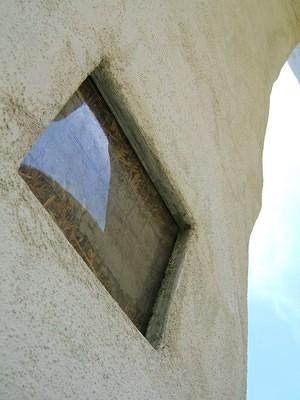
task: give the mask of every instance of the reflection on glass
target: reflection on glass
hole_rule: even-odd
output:
[[[108,198],[110,175],[110,163],[108,149],[108,141],[99,123],[85,102],[74,111],[64,118],[51,123],[23,160],[22,165],[36,169],[55,181],[65,190],[73,196],[83,207],[87,209],[97,222],[104,232]]]
[[[139,329],[144,333],[176,239],[178,228],[169,212],[140,163],[123,132],[90,78],[88,78],[80,87],[57,117],[44,132],[20,165],[20,173],[33,192],[50,214],[73,246],[110,293]]]

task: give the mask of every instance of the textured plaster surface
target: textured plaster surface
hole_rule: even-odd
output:
[[[9,399],[213,399],[239,400],[245,397],[246,375],[246,290],[248,238],[260,206],[261,184],[261,155],[271,86],[287,56],[299,39],[300,2],[287,0],[165,1],[98,0],[76,1],[12,1],[0,2],[0,53],[1,57],[0,92],[0,221],[1,298],[0,304],[0,399]],[[160,346],[156,351],[136,329],[75,252],[17,173],[19,163],[35,139],[86,77],[101,62],[110,78],[108,98],[116,96],[124,109],[133,116],[140,133],[136,140],[144,144],[156,158],[169,183],[166,196],[171,205],[173,189],[192,226],[180,267]],[[161,186],[153,168],[152,176]]]

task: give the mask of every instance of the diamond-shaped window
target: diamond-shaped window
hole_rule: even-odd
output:
[[[137,157],[113,115],[89,76],[83,83],[56,118],[40,136],[22,162],[19,172],[35,195],[51,215],[68,240],[141,332],[145,333],[152,311],[178,232],[177,225]]]

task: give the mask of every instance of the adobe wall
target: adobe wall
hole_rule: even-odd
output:
[[[299,19],[300,1],[277,0],[173,1],[101,0],[73,1],[12,1],[0,2],[0,69],[0,222],[1,292],[0,309],[0,399],[26,399],[170,399],[237,400],[245,398],[246,376],[247,316],[246,303],[248,238],[259,211],[262,182],[261,157],[271,86],[288,54],[300,39]],[[181,260],[160,344],[155,350],[136,329],[77,254],[17,173],[19,163],[41,131],[54,117],[88,74],[100,64],[108,98],[130,114],[139,128],[136,140],[144,144],[167,179],[166,194],[170,203],[176,203],[191,227]],[[151,171],[155,180],[155,165]]]

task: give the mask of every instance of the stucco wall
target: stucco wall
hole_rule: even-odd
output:
[[[0,53],[1,57],[0,92],[0,222],[1,291],[0,308],[0,399],[7,399],[215,399],[244,399],[246,383],[246,290],[248,238],[260,206],[261,184],[261,154],[271,86],[288,54],[299,39],[299,2],[286,0],[160,1],[113,0],[109,1],[7,1],[0,2]],[[100,63],[109,83],[106,88],[108,98],[130,114],[139,128],[136,140],[157,160],[151,170],[155,181],[155,170],[161,169],[169,181],[165,195],[172,204],[172,190],[179,210],[192,225],[182,258],[160,346],[156,351],[135,328],[69,244],[17,173],[19,163],[37,136],[57,113],[87,75]]]

